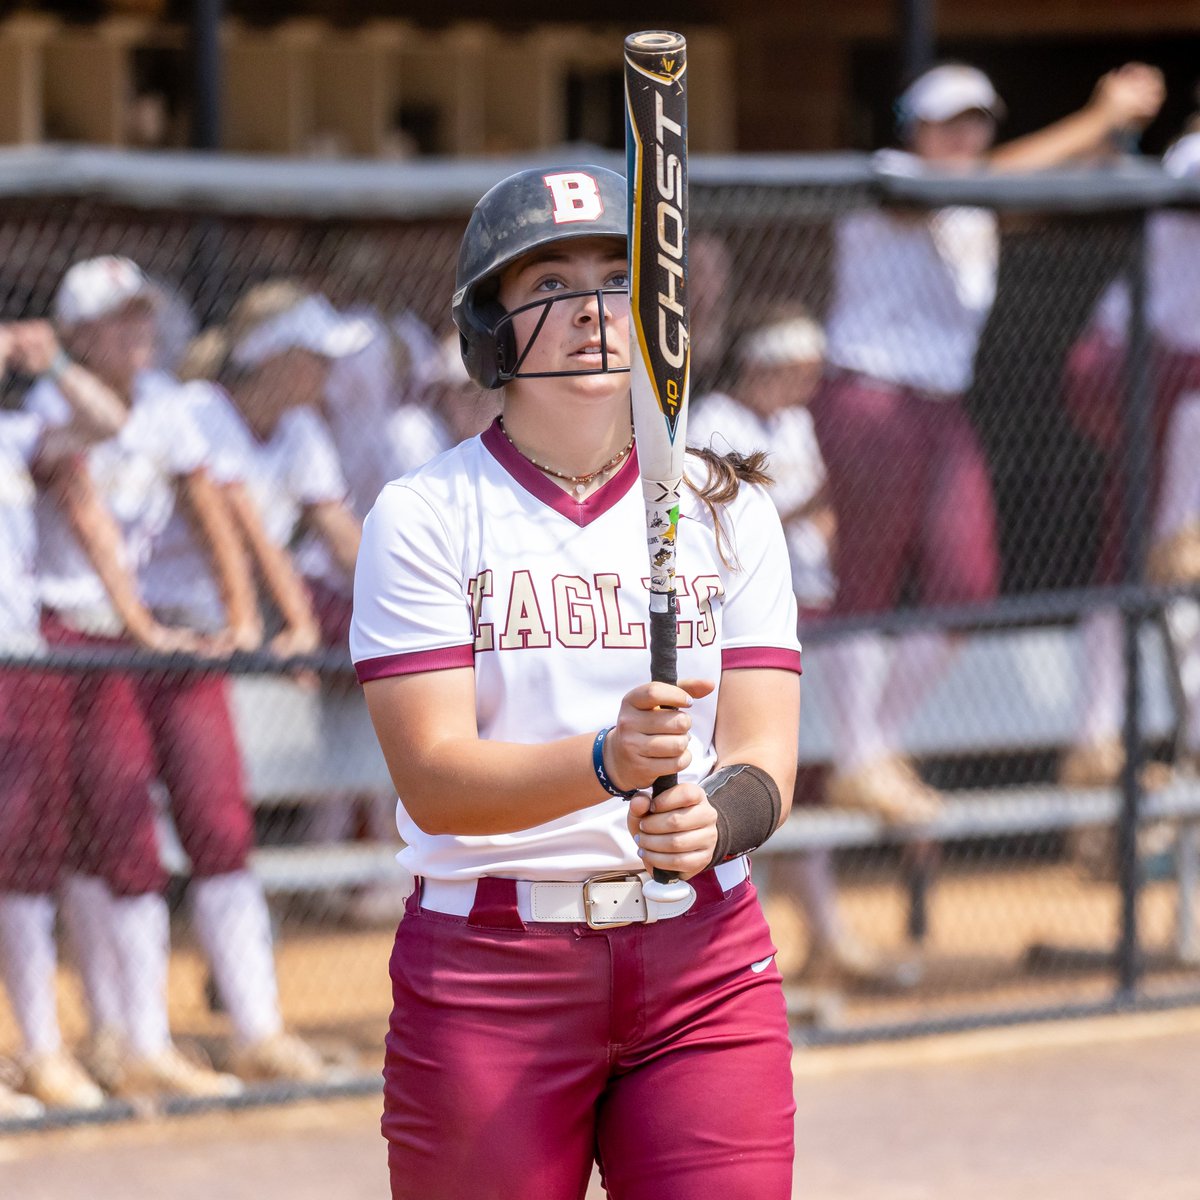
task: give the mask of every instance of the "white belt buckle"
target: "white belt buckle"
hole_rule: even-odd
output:
[[[594,929],[604,929],[615,928],[647,922],[646,902],[643,897],[641,904],[642,914],[639,919],[628,919],[606,920],[595,915],[594,907],[600,901],[592,895],[592,889],[595,884],[622,882],[636,884],[640,895],[642,881],[639,874],[625,872],[614,872],[593,876],[584,881],[582,887],[585,920],[588,926]]]

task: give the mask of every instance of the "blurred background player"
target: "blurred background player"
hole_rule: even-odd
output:
[[[413,401],[399,405],[386,423],[386,437],[395,477],[405,474],[466,439],[482,432],[496,418],[498,407],[494,395],[481,389],[469,378],[461,356],[459,336],[456,331],[439,342],[435,368],[426,371],[427,380],[421,392]]]
[[[835,593],[830,554],[837,523],[829,498],[825,470],[807,407],[821,378],[826,340],[820,326],[805,310],[785,305],[741,336],[734,355],[736,366],[729,390],[698,397],[689,417],[689,441],[724,453],[731,450],[743,456],[766,451],[773,483],[770,490],[787,538],[802,639],[804,628],[826,615]],[[810,980],[894,984],[906,979],[902,968],[888,962],[856,938],[840,912],[832,853],[816,850],[771,863],[772,895],[796,897],[807,920],[808,954],[801,973]],[[822,772],[800,769],[795,803],[813,803]]]
[[[254,552],[259,563],[271,558],[292,602],[297,580],[322,646],[336,650],[346,649],[351,609],[350,589],[361,530],[336,444],[322,413],[332,372],[361,354],[378,335],[367,321],[341,315],[321,297],[304,292],[288,281],[270,281],[252,288],[235,306],[226,326],[205,331],[190,351],[181,370],[221,428],[223,454],[239,463],[235,470],[245,494],[237,508],[256,515],[261,531],[251,541],[267,543]],[[347,835],[352,821],[353,794],[323,795],[309,818],[308,838],[322,844]],[[332,749],[339,741],[337,726],[348,693],[361,712],[352,681],[322,680],[322,736]],[[377,822],[391,827],[393,802],[389,799]],[[385,445],[381,430],[375,431],[375,444]]]
[[[56,890],[60,884],[70,836],[71,799],[69,689],[66,677],[34,668],[6,668],[0,672],[0,970],[22,1039],[19,1068],[20,1097],[0,1084],[0,1119],[38,1116],[44,1107],[94,1109],[103,1102],[103,1093],[64,1046],[57,1016]],[[67,406],[68,418],[56,427],[31,412],[0,411],[0,646],[6,653],[27,654],[42,650],[36,570],[35,473],[47,478],[91,444],[118,434],[127,416],[116,397],[64,354],[47,322],[24,322],[0,326],[0,370],[53,379]],[[70,514],[84,538],[106,515],[73,507]]]
[[[1193,271],[1200,249],[1200,218],[1189,212],[1167,212],[1152,215],[1147,226],[1147,323],[1152,342],[1150,368],[1153,393],[1153,454],[1150,477],[1153,530],[1146,568],[1148,579],[1166,585],[1186,585],[1200,578],[1197,529],[1200,446],[1196,432],[1200,402],[1200,287]],[[1099,304],[1090,328],[1071,352],[1063,393],[1071,416],[1109,462],[1100,525],[1102,535],[1095,582],[1116,583],[1122,579],[1123,510],[1129,484],[1123,473],[1128,372],[1125,366],[1130,299],[1126,283],[1113,284]],[[1121,618],[1115,610],[1100,610],[1085,619],[1082,626],[1081,694],[1085,701],[1075,743],[1062,758],[1058,776],[1064,785],[1080,787],[1115,786],[1125,762],[1122,732],[1125,687]],[[1181,137],[1162,159],[1165,171],[1180,178],[1200,177],[1200,132]],[[1188,608],[1176,608],[1174,619],[1182,640],[1177,648],[1189,687],[1193,688],[1194,636],[1187,636]],[[1151,761],[1142,773],[1145,786],[1160,787],[1170,778],[1167,764]],[[1191,748],[1195,749],[1196,700],[1192,693]]]
[[[234,1027],[233,1065],[247,1078],[311,1078],[319,1068],[311,1051],[282,1032],[275,990],[270,925],[261,886],[247,868],[253,833],[223,674],[198,671],[123,674],[110,671],[82,677],[72,703],[78,727],[76,784],[82,803],[69,903],[95,1028],[91,1066],[107,1085],[119,1092],[168,1091],[197,1096],[233,1095],[239,1081],[186,1059],[170,1042],[166,1006],[169,924],[150,788],[161,778],[192,873],[190,895],[195,923]],[[103,258],[80,262],[67,273],[55,298],[55,317],[73,351],[124,401],[130,415],[119,437],[97,448],[73,474],[69,486],[94,486],[119,522],[122,538],[97,571],[82,563],[57,505],[43,508],[46,626],[51,639],[69,645],[118,645],[151,615],[150,628],[164,629],[160,617],[182,622],[191,643],[218,654],[259,646],[263,631],[247,557],[228,507],[207,469],[211,450],[172,376],[151,369],[156,347],[156,292],[130,260]],[[32,408],[53,413],[59,404],[55,391],[42,382],[26,401]],[[114,836],[113,809],[120,809],[120,837]]]
[[[828,369],[811,407],[839,525],[834,560],[837,590],[832,612],[847,615],[886,611],[896,605],[909,584],[924,605],[986,602],[998,592],[999,568],[994,507],[987,463],[961,400],[971,382],[976,345],[995,292],[998,240],[993,212],[954,207],[927,214],[861,210],[840,219],[835,228],[834,291],[826,325]],[[881,635],[854,635],[828,648],[829,700],[838,762],[828,788],[833,802],[874,812],[890,822],[923,823],[937,814],[941,796],[922,781],[902,752],[902,726],[949,666],[956,643],[944,634],[920,632],[901,638],[893,653]],[[880,155],[881,168],[898,171],[1042,168],[1069,161],[1104,146],[1128,116],[1119,106],[1094,104],[1037,133],[991,150],[1003,104],[984,73],[964,65],[943,63],[917,78],[898,100],[899,133],[905,149]]]

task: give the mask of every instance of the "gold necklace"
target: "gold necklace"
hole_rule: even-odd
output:
[[[580,475],[573,475],[559,471],[535,460],[515,443],[508,433],[501,416],[499,422],[501,430],[509,444],[523,457],[534,466],[547,474],[572,484],[576,498],[581,500],[587,484],[619,464],[629,455],[634,445],[634,438],[632,434],[628,443],[609,460],[592,472]]]

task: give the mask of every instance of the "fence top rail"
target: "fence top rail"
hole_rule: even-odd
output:
[[[41,197],[90,197],[142,209],[169,208],[233,214],[358,219],[413,219],[463,216],[486,189],[511,172],[531,166],[591,162],[623,170],[624,157],[589,145],[572,145],[520,157],[404,161],[324,160],[170,152],[143,152],[84,147],[49,145],[0,149],[0,198]],[[785,154],[692,156],[689,175],[702,200],[704,192],[739,187],[771,191],[793,190],[854,192],[878,201],[925,207],[971,204],[1021,211],[1088,213],[1200,206],[1200,180],[1175,178],[1149,162],[1134,161],[1112,169],[1076,169],[1028,174],[913,175],[890,170],[886,159],[849,153],[824,155]]]

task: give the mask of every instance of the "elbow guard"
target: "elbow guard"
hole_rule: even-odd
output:
[[[758,848],[768,839],[778,826],[782,815],[782,801],[778,785],[768,773],[751,764],[734,764],[722,768],[700,782],[717,814],[717,845],[709,867],[729,860]]]

